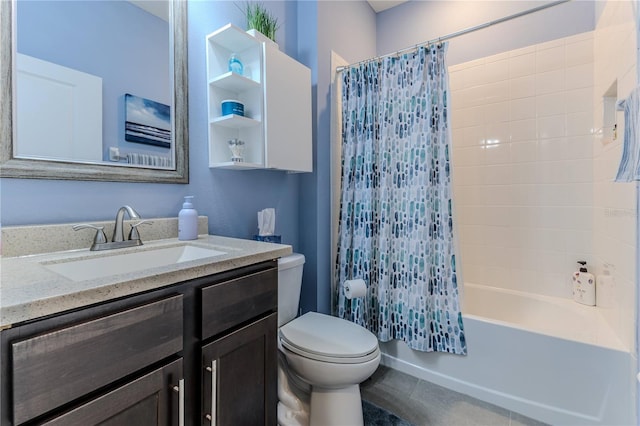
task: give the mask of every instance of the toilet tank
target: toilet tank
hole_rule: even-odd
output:
[[[297,317],[298,312],[301,289],[303,270],[305,259],[304,255],[295,253],[294,254],[278,259],[278,327],[287,323]]]

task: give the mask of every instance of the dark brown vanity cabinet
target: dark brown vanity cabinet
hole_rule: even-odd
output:
[[[202,390],[203,425],[276,425],[277,419],[277,269],[270,269],[207,287],[202,289]]]
[[[0,333],[0,425],[113,426],[176,426],[204,424],[231,425],[275,424],[277,403],[276,319],[277,301],[277,262],[268,261],[99,304],[16,325]],[[203,359],[217,358],[217,424],[206,419],[202,400],[211,401],[211,384],[202,365]],[[260,413],[247,422],[237,422],[238,414],[260,406]]]
[[[90,425],[95,424],[126,425],[130,419],[139,418],[153,411],[154,415],[141,424],[147,425],[178,425],[180,398],[184,398],[184,391],[175,398],[173,388],[180,389],[182,374],[182,361],[179,355],[183,348],[183,295],[171,294],[131,305],[115,302],[22,325],[2,332],[2,424]]]

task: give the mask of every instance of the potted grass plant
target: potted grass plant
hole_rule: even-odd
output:
[[[280,26],[277,17],[273,16],[264,6],[262,3],[253,3],[247,2],[241,9],[245,15],[247,26],[247,32],[260,40],[260,35],[262,35],[271,41],[275,43],[276,32]]]

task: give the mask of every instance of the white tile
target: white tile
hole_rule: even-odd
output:
[[[528,120],[510,121],[510,139],[512,142],[519,141],[531,140],[536,139],[536,119],[526,119]]]
[[[592,39],[588,39],[566,44],[565,56],[566,60],[566,66],[572,66],[579,65],[593,62],[594,48]]]
[[[541,205],[552,206],[567,206],[582,205],[572,202],[572,195],[567,188],[571,187],[567,184],[558,184],[556,181],[545,185],[541,185]]]
[[[484,145],[502,144],[510,142],[509,124],[507,121],[502,123],[489,123],[484,126]]]
[[[591,252],[593,249],[592,233],[587,231],[573,230],[562,230],[563,234],[565,234],[565,244],[564,249],[569,252]]]
[[[464,186],[477,184],[479,180],[479,167],[473,167],[455,166],[453,172],[453,177],[456,185]],[[464,214],[463,210],[460,214]],[[459,216],[462,218],[467,216]],[[469,223],[464,221],[461,223]]]
[[[471,148],[458,148],[454,147],[452,150],[451,163],[456,166],[467,166],[471,165],[468,160],[469,156],[466,152]]]
[[[536,101],[535,97],[530,97],[526,98],[515,99],[510,102],[510,120],[519,120],[535,118],[536,116]]]
[[[512,143],[510,152],[511,156],[511,160],[513,163],[530,162],[538,160],[538,150],[537,146],[538,142],[537,140],[532,140],[528,141],[524,141]]]
[[[484,167],[484,178],[483,182],[488,185],[497,185],[502,184],[509,181],[511,176],[511,166],[508,164],[493,164]],[[502,224],[502,220],[495,220],[495,215],[493,215],[491,223],[498,225]],[[503,212],[500,213],[502,216]]]
[[[463,75],[464,88],[469,88],[481,85],[486,83],[484,69],[484,65],[481,64],[477,66],[470,67],[460,71]]]
[[[578,113],[567,114],[566,121],[566,132],[567,136],[583,136],[592,134],[593,126],[592,112],[580,112]]]
[[[562,186],[565,194],[565,202],[570,205],[579,206],[593,206],[594,202],[593,185],[590,181],[586,183],[573,183]]]
[[[455,166],[477,166],[483,164],[484,151],[481,146],[471,146],[473,147],[454,148],[453,153],[454,151],[453,161]]]
[[[501,102],[489,103],[484,105],[484,115],[486,123],[498,123],[505,122],[509,120],[509,103],[505,101]]]
[[[449,67],[449,84],[452,94],[455,94],[455,91],[459,90],[464,88],[463,76],[462,72],[459,71],[451,72],[451,67]]]
[[[536,230],[535,239],[533,246],[534,248],[539,250],[550,251],[552,250],[558,252],[564,249],[565,241],[564,243],[565,235],[561,232],[556,229],[546,228],[541,228]],[[562,257],[557,254],[556,252],[556,257]],[[552,187],[550,184],[545,187]]]
[[[462,126],[465,127],[476,126],[480,125],[484,123],[484,115],[482,106],[478,106],[476,107],[472,107],[459,110],[462,117]],[[451,119],[455,117],[455,113]]]
[[[637,85],[636,80],[637,80],[636,73],[636,67],[632,67],[618,79],[618,99],[622,99],[626,98]]]
[[[469,210],[469,206],[473,206],[485,204],[484,199],[484,192],[483,190],[484,186],[478,185],[470,185],[466,186],[459,186],[456,188],[459,198],[455,198],[454,200],[459,208],[458,211],[462,211]]]
[[[536,182],[540,183],[551,184],[566,182],[568,174],[568,171],[564,161],[547,161],[545,162],[541,162],[538,164],[537,171]]]
[[[567,140],[564,138],[550,138],[546,139],[540,139],[538,142],[538,161],[555,161],[567,159],[569,153]]]
[[[528,76],[511,79],[509,83],[510,87],[510,95],[511,99],[534,96],[536,93],[536,78],[533,74]]]
[[[565,107],[566,103],[565,96],[564,92],[555,92],[549,94],[536,96],[536,112],[538,117],[542,117],[556,115],[565,113]]]
[[[456,108],[463,108],[480,105],[484,102],[484,90],[483,86],[476,86],[463,89],[457,91],[456,98],[457,102],[455,104],[452,100],[452,106]]]
[[[589,183],[593,182],[593,173],[592,162],[588,159],[583,160],[570,160],[566,162],[565,166],[567,170],[567,182],[582,183]]]
[[[485,74],[485,78],[487,83],[492,83],[509,79],[509,71],[508,60],[504,59],[492,62],[488,62],[485,66],[484,72]]]
[[[486,203],[490,205],[505,206],[511,206],[513,202],[513,186],[509,184],[505,184],[508,182],[502,182],[502,184],[494,185],[488,185],[484,187],[488,189],[484,194],[485,199]],[[504,232],[508,232],[510,230],[507,228]]]
[[[493,103],[505,101],[509,99],[509,80],[506,80],[493,83],[489,83],[483,86],[483,91],[484,99],[483,104],[489,103]]]
[[[485,164],[490,165],[501,165],[508,164],[510,159],[510,148],[511,144],[507,143],[500,143],[502,144],[486,145],[484,151],[484,158]],[[502,183],[507,182],[510,177],[508,174],[504,176],[507,180],[496,181],[492,181],[486,183],[490,184],[498,184]],[[510,173],[510,169],[506,171]]]
[[[570,158],[579,159],[589,159],[593,157],[593,135],[585,135],[581,136],[569,137],[567,138],[568,146],[568,150],[570,154]]]
[[[509,74],[510,78],[515,78],[535,74],[535,52],[532,52],[521,55],[512,57],[509,58]]]
[[[542,265],[541,272],[554,273],[562,274],[566,272],[567,265],[566,265],[564,257],[560,251],[558,251],[558,245],[554,244],[549,245],[540,250],[538,259],[539,261],[538,265]]]
[[[593,226],[592,221],[592,214],[593,212],[591,207],[563,207],[561,213],[558,214],[563,217],[562,226],[563,229],[576,230],[591,231]]]
[[[464,145],[464,129],[460,128],[456,128],[452,127],[452,138],[451,142],[453,147],[460,147]]]
[[[576,112],[593,111],[593,93],[591,88],[581,88],[579,89],[569,90],[565,92],[566,102],[566,111],[569,113]]]
[[[456,132],[456,130],[464,128],[464,109],[456,109],[452,111],[451,116],[450,123],[452,131]]]
[[[558,46],[542,50],[538,50],[536,53],[536,72],[539,73],[564,68],[565,64],[565,50],[563,44],[558,45]]]
[[[593,75],[594,77],[593,66],[590,64],[584,64],[571,67],[567,67],[566,72],[566,89],[568,90],[580,88],[593,86]]]
[[[538,137],[542,139],[549,138],[557,138],[565,136],[566,128],[566,121],[564,115],[555,115],[557,116],[541,117],[538,120]]]
[[[476,146],[484,144],[484,126],[475,126],[471,127],[463,128],[463,138],[461,146]]]
[[[517,165],[512,168],[512,181],[516,184],[536,184],[538,179],[539,171],[539,164],[536,162],[525,162]]]
[[[546,94],[550,93],[559,92],[565,89],[565,69],[560,69],[558,70],[550,71],[536,74],[536,94]]]

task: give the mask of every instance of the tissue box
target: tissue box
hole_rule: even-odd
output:
[[[254,234],[253,239],[259,241],[273,243],[281,243],[281,235],[267,235],[265,236],[255,235]]]

